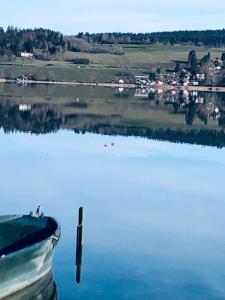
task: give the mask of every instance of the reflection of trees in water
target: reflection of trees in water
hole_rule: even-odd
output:
[[[48,105],[40,105],[36,104],[32,106],[32,110],[20,111],[18,105],[0,105],[0,124],[2,128],[3,128],[5,132],[11,132],[17,130],[22,131],[26,131],[38,134],[52,132],[59,130],[62,123],[62,118],[60,114],[51,109]]]
[[[185,117],[186,124],[190,126],[194,125],[193,124],[193,123],[195,116],[195,107],[194,105],[190,105],[187,109]]]
[[[221,115],[219,119],[219,125],[225,127],[225,111],[224,109],[221,113]]]
[[[154,101],[156,97],[156,93],[151,91],[150,91],[148,95],[148,99],[151,101]]]
[[[196,115],[206,126],[208,122],[208,120],[209,114],[205,103],[201,104],[196,104],[196,103],[192,101],[187,105],[186,106],[186,112],[185,116],[186,124],[190,126],[192,126]]]
[[[174,114],[183,113],[185,116],[185,120],[187,125],[192,126],[196,117],[206,125],[208,124],[208,119],[213,118],[214,120],[218,119],[218,124],[220,127],[223,122],[223,117],[222,117],[225,105],[225,93],[207,93],[194,91],[178,90],[180,91],[172,90],[167,90],[169,91],[164,91],[163,96],[156,91],[154,92],[150,91],[148,97],[149,100],[153,101],[157,107],[162,99],[163,105],[172,105]]]
[[[194,144],[210,145],[220,147],[225,146],[225,134],[223,130],[193,129],[171,129],[161,128],[156,129],[149,126],[145,127],[140,127],[140,123],[124,124],[120,114],[105,115],[101,114],[85,112],[87,107],[78,103],[73,103],[72,108],[82,108],[82,113],[78,112],[64,115],[63,113],[57,111],[58,107],[53,105],[43,104],[33,104],[31,108],[24,111],[20,110],[19,105],[12,104],[12,100],[7,100],[1,99],[0,110],[0,125],[6,132],[23,131],[38,134],[42,134],[50,132],[54,132],[62,128],[73,128],[75,132],[92,132],[102,134],[134,136],[138,136],[160,140],[167,140],[173,142],[182,142]],[[193,121],[196,116],[206,123],[207,121],[207,111],[205,103],[198,103],[191,101],[182,108],[187,125],[192,125]],[[225,126],[225,110],[220,117],[219,122],[220,126]],[[181,108],[177,102],[172,102],[174,109],[178,111]],[[71,103],[66,106],[71,108]],[[150,102],[145,102],[150,106]]]
[[[175,130],[163,128],[158,129],[141,127],[129,127],[118,125],[111,126],[109,125],[92,125],[85,129],[89,132],[98,133],[110,135],[114,135],[116,134],[126,136],[132,136],[143,137],[151,139],[174,142],[179,143],[185,143],[201,145],[214,146],[221,148],[225,146],[225,135],[224,131],[213,130],[201,129],[183,130],[175,129]],[[80,131],[75,129],[73,130],[77,133]]]

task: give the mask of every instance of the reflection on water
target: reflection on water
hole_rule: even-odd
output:
[[[37,282],[25,289],[24,289],[9,297],[5,298],[5,300],[52,300],[56,300],[58,299],[58,295],[56,283],[54,282],[53,277],[51,273],[50,273]]]
[[[16,213],[23,213],[40,204],[44,209],[45,214],[56,217],[62,225],[62,237],[55,252],[53,266],[54,274],[59,290],[60,300],[87,300],[91,299],[118,300],[154,299],[159,300],[201,299],[216,300],[223,299],[225,292],[225,221],[224,217],[225,203],[224,179],[225,175],[225,149],[160,142],[139,138],[90,134],[76,135],[71,131],[62,130],[56,133],[43,135],[32,135],[24,133],[18,133],[7,135],[0,131],[1,146],[0,151],[1,170],[0,175],[1,205],[1,214]],[[77,211],[80,206],[85,206],[84,259],[81,284],[76,284],[74,277],[75,260],[74,256],[77,219]],[[103,147],[113,142],[115,147]]]
[[[81,281],[82,264],[83,248],[83,207],[80,207],[79,210],[78,215],[79,213],[78,222],[77,230],[76,247],[76,282],[79,284]]]
[[[92,89],[90,93],[82,94],[83,90],[75,89],[73,93],[63,98],[53,94],[52,97],[44,97],[30,96],[28,88],[24,96],[17,96],[7,95],[3,93],[0,97],[0,126],[7,132],[21,131],[39,134],[58,131],[60,129],[71,129],[78,133],[90,132],[111,135],[140,136],[152,139],[167,140],[174,142],[184,142],[194,144],[210,145],[220,147],[225,146],[225,102],[223,94],[219,94],[179,91],[161,91],[149,90],[146,94],[142,94],[143,91],[125,90],[110,91],[103,89]]]
[[[128,95],[117,95],[118,91],[89,89],[55,88],[48,94],[47,87],[24,88],[4,86],[1,98],[0,123],[4,130],[0,130],[0,158],[1,166],[0,179],[1,201],[1,214],[23,213],[40,204],[44,209],[45,214],[56,217],[62,225],[62,237],[55,253],[53,265],[54,274],[59,290],[59,300],[102,300],[148,299],[163,300],[219,300],[224,299],[225,291],[225,190],[224,186],[225,170],[225,148],[205,147],[139,138],[132,135],[164,140],[179,141],[209,145],[224,146],[224,127],[218,123],[217,107],[220,113],[224,99],[218,95],[205,96],[207,106],[212,101],[216,115],[211,115],[205,123],[196,110],[198,103],[178,102],[178,109],[175,114],[173,101],[165,96],[151,100],[147,97]],[[84,259],[81,284],[76,284],[74,279],[77,217],[77,209],[85,206]],[[195,115],[191,125],[186,124],[186,112],[194,105]],[[86,134],[73,134],[79,131]]]

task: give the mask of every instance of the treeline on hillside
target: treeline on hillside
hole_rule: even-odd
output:
[[[174,44],[190,44],[200,46],[204,46],[225,47],[225,29],[219,30],[189,31],[158,32],[148,33],[99,33],[95,34],[85,33],[80,33],[76,36],[64,36],[59,32],[47,29],[40,28],[32,29],[20,29],[9,26],[5,31],[4,28],[0,27],[0,60],[11,60],[23,52],[33,53],[36,59],[40,59],[47,60],[67,50],[75,52],[102,53],[108,53],[118,55],[123,55],[125,50],[117,44],[147,44],[151,43]]]
[[[218,130],[196,129],[188,130],[163,128],[157,129],[153,128],[135,127],[134,126],[130,127],[118,125],[95,125],[91,124],[90,126],[83,129],[82,132],[89,132],[107,135],[116,135],[129,136],[142,137],[155,140],[168,141],[178,143],[186,143],[191,144],[211,146],[215,146],[221,148],[225,147],[225,134],[223,130]]]
[[[9,26],[5,31],[3,27],[0,27],[0,60],[5,61],[14,60],[17,56],[21,56],[21,52],[33,53],[36,59],[47,60],[54,58],[57,58],[57,56],[67,50],[74,52],[101,53],[108,53],[118,55],[123,55],[124,53],[123,49],[117,45],[98,45],[94,42],[90,43],[87,38],[77,38],[74,36],[65,36],[59,32],[47,29],[40,28],[32,29],[20,29]]]
[[[123,48],[115,44],[101,44],[93,42],[90,38],[85,35],[81,34],[76,37],[74,36],[68,36],[66,37],[67,47],[68,50],[74,52],[98,53],[112,54],[117,55],[121,55],[125,54]]]
[[[118,32],[110,33],[99,33],[95,34],[83,33],[78,33],[77,37],[86,39],[90,42],[105,44],[138,44],[159,43],[180,44],[191,44],[199,46],[208,46],[221,47],[225,46],[225,29],[220,30],[207,30],[197,31],[199,30],[191,31],[180,31],[164,32],[142,33],[122,33]]]
[[[64,37],[61,33],[54,31],[46,29],[41,28],[33,29],[20,29],[12,27],[8,27],[5,31],[1,26],[0,28],[0,58],[6,60],[11,59],[16,56],[20,56],[20,52],[25,52],[34,53],[37,58],[42,59],[47,59],[51,56],[64,51],[66,45]]]

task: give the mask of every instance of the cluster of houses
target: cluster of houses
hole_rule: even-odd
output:
[[[224,64],[224,62],[219,58],[214,58],[212,61],[212,67],[213,67],[217,70],[221,70],[223,68]]]
[[[148,76],[135,76],[135,83],[138,88],[141,88],[158,87],[165,85],[180,86],[194,86],[203,85],[204,82],[206,78],[206,74],[202,73],[200,73],[196,74],[195,78],[192,78],[191,74],[188,70],[184,69],[182,69],[182,71],[184,75],[182,79],[180,77],[180,73],[177,72],[167,73],[164,74],[154,80],[150,80]]]
[[[183,68],[178,71],[174,71],[169,73],[164,73],[164,74],[157,72],[152,74],[155,76],[140,75],[142,76],[134,76],[133,82],[138,89],[142,90],[143,94],[148,93],[144,90],[146,89],[163,86],[163,85],[178,86],[203,86],[207,84],[207,80],[211,76],[215,76],[219,74],[222,70],[224,66],[224,62],[219,58],[214,58],[207,63],[203,68],[199,65],[197,74],[193,75],[190,71],[188,67]],[[124,83],[124,79],[120,79],[118,83]]]

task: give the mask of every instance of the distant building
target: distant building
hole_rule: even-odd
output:
[[[32,53],[25,52],[21,52],[21,57],[24,58],[33,58],[34,54]]]
[[[160,79],[157,83],[158,86],[162,86],[164,84],[162,80],[161,82]]]
[[[206,78],[206,74],[202,73],[198,73],[197,75],[196,73],[196,78],[201,81],[204,81]]]
[[[149,86],[150,85],[150,81],[148,76],[135,76],[135,81],[137,86],[138,85],[140,88],[141,86],[144,87]]]
[[[123,79],[119,79],[118,83],[120,84],[124,84],[125,83]]]

